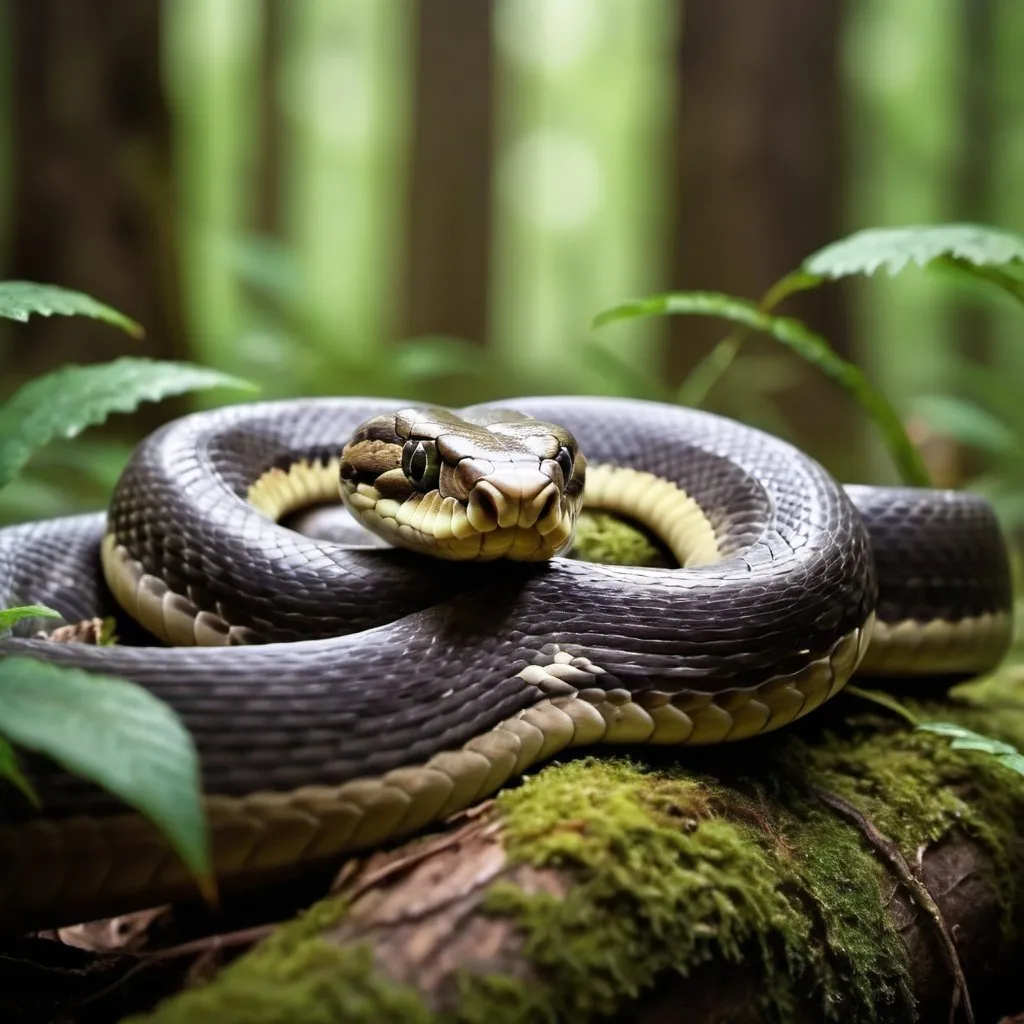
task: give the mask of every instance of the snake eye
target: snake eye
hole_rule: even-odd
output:
[[[403,446],[402,461],[402,468],[407,478],[419,489],[425,491],[430,490],[437,486],[439,474],[439,461],[436,446],[433,442],[418,440],[410,440]]]
[[[564,484],[568,484],[573,472],[574,464],[574,457],[567,447],[562,446],[559,451],[555,460],[562,472]]]

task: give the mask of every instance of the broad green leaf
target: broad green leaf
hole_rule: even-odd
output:
[[[1000,763],[1024,777],[1024,755],[1017,753],[1000,758]]]
[[[979,736],[980,735],[964,727],[954,723],[938,721],[921,723],[917,726],[922,730],[945,736],[962,738]]]
[[[73,437],[89,426],[103,422],[111,412],[129,412],[144,402],[203,388],[226,387],[254,390],[254,385],[219,371],[186,363],[166,362],[140,358],[125,357],[112,362],[89,366],[70,365],[26,383],[0,408],[0,487],[10,481],[36,450],[56,437]]]
[[[0,737],[0,778],[5,779],[16,787],[37,809],[41,806],[38,796],[21,769],[15,750],[7,741]]]
[[[681,292],[659,295],[623,304],[602,312],[594,320],[595,327],[623,320],[671,314],[686,314],[722,317],[749,328],[767,333],[834,380],[855,399],[876,423],[904,481],[912,485],[927,486],[931,481],[922,460],[908,437],[900,418],[884,396],[874,388],[859,367],[844,360],[835,353],[824,338],[793,318],[773,316],[749,301],[720,293],[706,292]]]
[[[139,811],[158,827],[194,874],[209,884],[210,866],[206,822],[203,812],[197,754],[192,739],[175,712],[144,689],[129,682],[21,657],[0,659],[0,734],[13,743],[48,756],[71,772],[98,784]]]
[[[962,738],[954,738],[951,743],[952,750],[971,750],[980,751],[1001,757],[1014,755],[1018,752],[1009,744],[983,737],[974,738],[966,737]]]
[[[1024,281],[994,266],[980,265],[965,259],[952,257],[941,257],[934,263],[937,267],[950,269],[962,277],[993,285],[1018,302],[1024,302]]]
[[[877,705],[900,717],[912,727],[917,727],[918,721],[916,715],[893,695],[879,690],[866,689],[850,682],[844,689],[843,694],[854,696]]]
[[[83,293],[55,286],[23,281],[0,281],[0,316],[24,322],[33,314],[46,316],[57,315],[81,315],[104,321],[120,328],[136,337],[141,337],[145,332],[138,323],[110,307]]]
[[[1000,454],[1015,453],[1020,449],[1020,442],[1012,428],[980,406],[968,400],[946,395],[929,395],[916,397],[911,404],[912,411],[920,417],[937,433],[973,447]]]
[[[801,266],[804,272],[824,278],[838,278],[856,274],[871,275],[882,268],[892,275],[899,274],[910,262],[922,266],[942,257],[948,257],[978,267],[1000,267],[1012,262],[1024,260],[1024,237],[1011,232],[976,224],[945,224],[866,229],[830,244],[808,257]]]
[[[956,749],[982,751],[1001,758],[1006,757],[1020,756],[1017,750],[1011,745],[999,740],[986,736],[952,723],[942,722],[927,722],[919,724],[918,729],[949,737],[952,741],[951,746]]]
[[[22,606],[6,609],[0,609],[0,632],[8,629],[23,619],[36,617],[45,618],[64,618],[60,613],[45,606],[36,605]]]

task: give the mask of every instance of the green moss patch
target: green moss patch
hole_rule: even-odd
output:
[[[145,1019],[163,1024],[243,1019],[258,1024],[452,1020],[471,1024],[602,1019],[623,1009],[669,975],[688,977],[713,962],[741,963],[756,974],[764,1020],[786,1021],[800,1010],[812,1019],[854,1022],[915,1020],[906,951],[883,902],[883,888],[891,884],[882,861],[857,829],[818,802],[816,787],[842,796],[899,846],[912,863],[919,847],[958,828],[985,847],[993,866],[992,890],[1002,901],[1007,935],[1024,912],[1024,779],[980,752],[954,751],[943,737],[911,729],[903,720],[846,695],[792,728],[748,743],[706,749],[644,750],[633,760],[606,752],[548,767],[497,798],[510,865],[557,870],[562,880],[552,891],[525,891],[507,880],[492,886],[485,898],[485,911],[514,920],[521,929],[524,956],[533,969],[529,980],[464,972],[458,977],[459,1005],[445,1015],[432,1014],[413,991],[385,980],[366,946],[338,947],[318,937],[342,911],[330,901],[280,931],[205,987],[184,993]],[[1020,745],[1024,726],[1022,684],[1011,669],[1003,679],[960,689],[956,702],[907,702],[919,717],[948,720]]]
[[[638,995],[666,970],[686,975],[709,960],[743,961],[761,974],[764,1010],[784,1020],[808,991],[824,1019],[875,1020],[880,1007],[909,1009],[905,954],[882,909],[878,866],[851,829],[818,812],[803,819],[679,770],[651,771],[629,761],[588,758],[551,769],[498,799],[507,826],[509,859],[570,871],[576,882],[563,899],[547,894],[527,894],[507,884],[493,888],[485,905],[491,912],[513,915],[525,932],[525,952],[545,983],[521,988],[517,1003],[507,985],[502,1002],[488,1001],[498,1020],[515,1020],[543,1005],[556,1020],[588,1020]]]
[[[675,564],[671,555],[661,543],[642,527],[615,514],[599,510],[584,509],[578,519],[574,542],[569,556],[580,560],[609,564],[657,567],[667,567]]]
[[[383,979],[375,970],[372,953],[366,946],[338,947],[320,938],[320,934],[338,919],[342,911],[338,901],[328,899],[277,932],[251,952],[221,972],[213,983],[187,991],[160,1006],[151,1014],[132,1019],[149,1024],[200,1024],[204,1022],[243,1022],[247,1024],[398,1024],[425,1024],[434,1019],[415,992]]]

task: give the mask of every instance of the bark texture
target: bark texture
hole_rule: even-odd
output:
[[[758,300],[776,280],[798,267],[809,254],[844,234],[843,112],[840,92],[839,49],[843,4],[805,0],[777,0],[768,4],[751,4],[741,0],[696,0],[686,5],[679,56],[679,128],[677,132],[676,244],[671,279],[673,288],[715,290]],[[816,457],[841,451],[856,435],[856,418],[851,405],[793,359],[793,382],[775,397],[795,437]],[[849,312],[844,287],[832,285],[793,299],[785,308],[825,335],[837,351],[850,356]],[[682,316],[673,320],[670,374],[682,378],[728,329],[725,323]],[[777,343],[755,336],[743,348],[753,356],[780,355]],[[724,388],[710,396],[716,408],[736,388]],[[737,366],[728,380],[735,385],[743,373]]]
[[[84,0],[37,0],[12,5],[13,110],[13,222],[5,277],[53,283],[87,292],[130,315],[147,328],[145,355],[179,359],[185,352],[174,242],[174,204],[171,185],[170,120],[160,80],[159,4],[120,0],[99,4]],[[10,379],[30,377],[63,363],[101,361],[140,348],[107,325],[80,318],[37,317],[18,329],[18,355],[7,364]]]
[[[492,132],[492,89],[491,0],[425,0],[418,7],[418,35],[413,142],[404,335],[448,334],[480,342],[486,336],[489,269]]]

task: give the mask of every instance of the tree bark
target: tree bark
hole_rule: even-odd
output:
[[[258,135],[259,139],[255,201],[255,220],[257,231],[271,238],[281,233],[281,173],[284,136],[278,92],[278,81],[281,44],[282,0],[263,0],[264,9],[258,103],[259,116]]]
[[[12,5],[12,87],[14,91],[12,233],[10,254],[4,276],[80,289],[132,316],[146,328],[145,355],[171,358],[186,355],[174,246],[175,208],[171,185],[170,121],[161,86],[159,32],[161,5],[133,0],[33,0]],[[26,378],[65,362],[93,362],[140,349],[111,327],[81,318],[36,318],[17,330],[18,345],[7,362],[8,379]]]
[[[487,332],[492,152],[492,0],[424,0],[418,7],[419,29],[415,100],[407,274],[405,292],[404,336],[440,333],[482,342]]]
[[[672,288],[717,290],[756,300],[778,279],[798,267],[806,256],[843,234],[843,193],[842,114],[838,52],[843,4],[808,0],[782,0],[753,4],[740,0],[695,0],[686,4],[680,52],[675,249],[672,271]],[[853,406],[837,397],[832,385],[794,361],[798,381],[777,398],[799,441],[817,456],[839,452],[854,439]],[[844,355],[850,355],[847,301],[842,287],[832,285],[794,298],[783,310],[803,319]],[[726,323],[686,317],[673,320],[669,372],[680,380],[728,329]],[[763,338],[750,338],[743,352],[781,356],[778,344]]]

